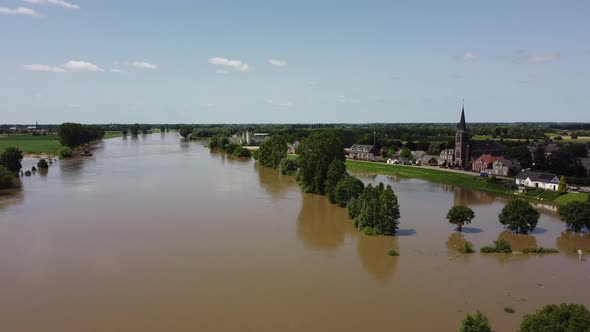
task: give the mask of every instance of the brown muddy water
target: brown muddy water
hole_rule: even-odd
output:
[[[199,142],[181,143],[176,133],[105,141],[91,158],[59,161],[45,173],[23,179],[23,190],[0,196],[0,330],[14,332],[159,331],[457,331],[464,314],[478,308],[487,314],[496,331],[515,331],[522,316],[547,303],[575,302],[590,306],[590,260],[579,262],[573,248],[590,249],[590,235],[578,236],[562,233],[564,227],[549,207],[541,207],[542,214],[537,230],[530,236],[517,236],[504,231],[496,218],[506,199],[502,197],[415,180],[357,174],[363,181],[392,183],[401,203],[401,229],[396,237],[370,237],[359,234],[346,216],[346,210],[329,204],[325,197],[302,194],[293,179],[245,161],[210,152]],[[516,249],[538,245],[561,249],[559,254],[541,256],[461,255],[455,250],[467,239],[478,248],[500,237],[508,238]],[[470,205],[478,216],[461,235],[444,218],[449,207],[458,203]],[[389,257],[387,251],[396,247],[402,256]],[[516,314],[503,313],[506,306],[514,307]]]

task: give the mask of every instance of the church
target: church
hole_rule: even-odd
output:
[[[470,138],[469,132],[466,125],[464,106],[462,108],[460,120],[458,124],[455,139],[455,152],[453,165],[458,168],[465,170],[472,170],[473,162],[481,156],[485,154],[493,156],[503,156],[507,147],[493,140],[477,140],[471,141]]]

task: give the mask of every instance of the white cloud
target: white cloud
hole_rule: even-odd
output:
[[[22,66],[27,70],[36,71],[53,72],[57,72],[61,73],[66,72],[66,70],[60,67],[54,67],[46,65],[40,64],[30,64],[26,65]]]
[[[47,4],[56,5],[64,8],[71,9],[79,9],[80,7],[79,5],[70,3],[62,0],[21,0],[23,1],[32,4]]]
[[[0,7],[0,14],[9,15],[16,15],[31,16],[35,17],[40,15],[35,11],[29,8],[22,7],[14,8]]]
[[[132,62],[132,64],[133,66],[139,69],[149,69],[154,70],[159,68],[158,65],[142,61],[136,61]]]
[[[69,61],[63,65],[64,66],[62,67],[68,71],[74,72],[87,71],[99,72],[103,72],[105,71],[93,63],[82,61],[75,60],[71,60]]]
[[[216,70],[216,73],[221,75],[225,75],[229,74],[229,71],[223,69],[220,69]]]
[[[472,52],[468,51],[464,53],[461,58],[462,58],[463,61],[468,62],[474,61],[476,58],[476,57]]]
[[[214,57],[207,60],[210,64],[223,66],[231,68],[235,70],[242,71],[246,71],[249,69],[249,65],[245,63],[244,62],[243,64],[241,60],[231,60],[224,58],[218,57]]]
[[[287,61],[283,59],[269,59],[268,62],[272,65],[278,67],[283,67],[287,65]]]
[[[515,54],[507,56],[500,56],[499,59],[508,61],[519,64],[523,64],[528,63],[533,64],[548,63],[558,61],[560,60],[560,53],[558,52],[543,54],[533,54],[526,50],[518,50]]]

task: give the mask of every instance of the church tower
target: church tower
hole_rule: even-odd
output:
[[[455,161],[457,165],[462,169],[466,169],[470,161],[469,150],[469,134],[466,127],[465,117],[464,110],[464,104],[463,104],[461,116],[460,121],[457,126],[455,145]]]

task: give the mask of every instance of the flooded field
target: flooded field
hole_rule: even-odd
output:
[[[346,210],[330,204],[325,197],[302,194],[294,179],[246,161],[211,152],[198,142],[183,143],[175,133],[111,139],[98,146],[92,158],[58,161],[47,172],[23,179],[23,189],[0,195],[0,330],[14,332],[153,331],[456,331],[464,314],[478,308],[488,315],[495,331],[515,331],[523,315],[549,303],[574,302],[590,305],[590,260],[579,262],[573,248],[590,249],[590,235],[566,234],[552,206],[540,206],[541,216],[537,229],[532,235],[514,235],[504,230],[496,219],[507,198],[410,179],[354,174],[367,183],[391,183],[399,198],[402,215],[399,234],[394,237],[370,237],[359,234],[346,216]],[[467,239],[478,249],[500,237],[508,239],[516,250],[537,245],[559,248],[560,254],[515,256],[471,254],[461,256],[456,249]],[[448,209],[459,202],[475,209],[476,219],[460,234],[444,219]],[[402,256],[389,257],[387,251],[396,247]],[[517,313],[508,315],[502,308],[512,306]]]

